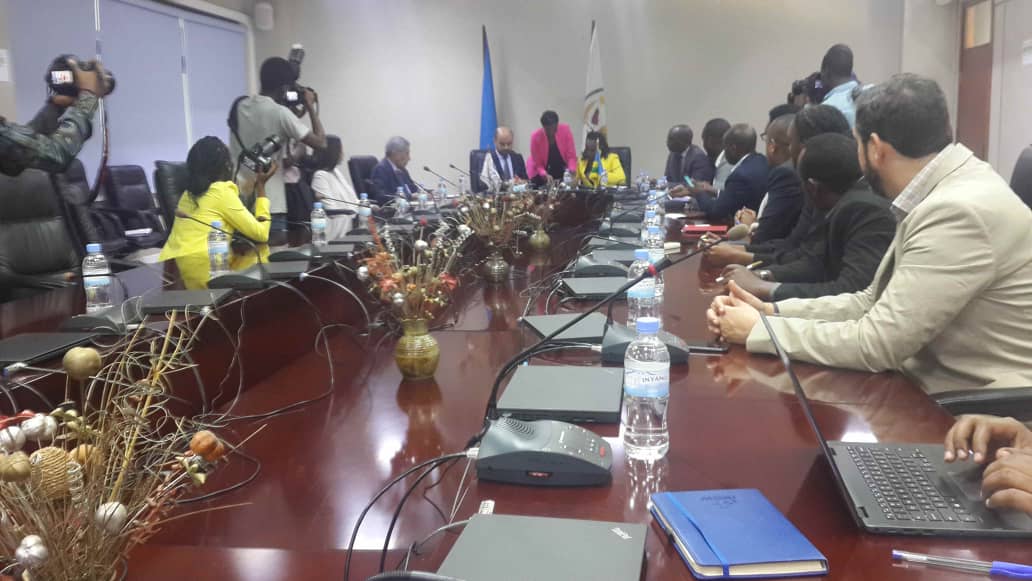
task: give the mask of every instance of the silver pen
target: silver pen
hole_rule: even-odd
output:
[[[892,550],[892,557],[894,561],[899,561],[923,564],[960,571],[1020,579],[1032,579],[1032,566],[999,561],[982,561],[958,558],[934,556],[897,550]]]

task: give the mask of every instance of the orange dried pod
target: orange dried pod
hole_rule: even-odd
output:
[[[211,432],[207,430],[203,430],[194,434],[190,442],[190,450],[195,454],[206,458],[210,454],[220,445],[218,438]]]
[[[224,456],[226,452],[226,448],[223,442],[218,441],[214,449],[206,454],[201,454],[205,461],[212,463],[216,462]]]

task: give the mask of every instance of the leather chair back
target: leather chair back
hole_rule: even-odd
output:
[[[610,146],[611,153],[616,153],[620,159],[621,165],[627,180],[628,184],[633,181],[632,164],[631,166],[632,159],[631,148],[628,146]]]
[[[83,164],[76,158],[65,172],[52,175],[52,181],[56,192],[63,204],[65,217],[71,228],[77,247],[82,248],[88,243],[100,243],[105,254],[113,257],[127,252],[129,244],[125,237],[123,229],[117,217],[105,212],[101,208],[93,206],[90,189]]]
[[[1010,185],[1013,191],[1030,207],[1032,207],[1032,144],[1023,150],[1016,163],[1012,176]]]
[[[142,211],[158,210],[146,179],[146,175],[142,167],[134,165],[123,165],[121,166],[108,166],[107,170],[104,175],[104,185],[108,202],[112,206],[122,209]]]
[[[0,299],[24,296],[63,284],[65,274],[77,271],[83,252],[74,244],[50,175],[39,170],[29,169],[14,177],[0,175]],[[19,281],[9,282],[12,277],[25,277]]]
[[[181,196],[186,189],[188,176],[185,162],[161,161],[155,161],[155,169],[153,175],[157,200],[166,225],[171,225],[175,217],[175,212]]]
[[[379,161],[375,156],[362,155],[360,156],[353,156],[349,158],[347,163],[349,172],[353,185],[356,189],[358,194],[365,193],[372,199],[376,190],[370,179],[373,170]]]
[[[469,163],[469,170],[471,177],[471,190],[474,192],[481,192],[488,189],[488,185],[480,180],[480,174],[483,167],[484,160],[486,159],[490,152],[489,150],[479,149],[470,150]]]

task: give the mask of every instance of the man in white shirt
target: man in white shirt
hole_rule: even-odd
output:
[[[511,128],[504,126],[498,126],[494,138],[495,149],[485,156],[479,176],[482,184],[491,191],[498,191],[504,182],[519,183],[528,179],[523,156],[513,151],[514,136]]]
[[[243,149],[248,149],[272,136],[278,137],[285,146],[291,140],[299,141],[317,150],[324,148],[326,143],[323,128],[315,105],[316,95],[309,89],[304,89],[305,111],[311,120],[311,129],[289,109],[280,103],[287,91],[296,91],[296,72],[285,59],[274,57],[263,62],[260,72],[261,91],[259,95],[241,98],[235,104],[230,113],[230,149],[234,160],[238,160]],[[265,185],[272,215],[271,236],[286,230],[286,214],[287,210],[284,179],[281,172],[277,172]],[[240,166],[237,181],[245,197],[251,192],[255,177],[246,167]],[[287,148],[283,146],[274,159],[281,165]]]

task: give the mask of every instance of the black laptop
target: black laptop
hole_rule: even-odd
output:
[[[857,443],[826,440],[816,421],[809,401],[794,371],[790,359],[775,339],[774,346],[793,384],[794,389],[842,493],[860,527],[873,533],[915,535],[960,536],[1032,537],[1032,518],[1022,513],[988,510],[980,493],[981,468],[967,461],[948,465],[943,460],[944,446],[934,444]],[[764,317],[762,322],[773,339],[775,334]]]
[[[591,314],[556,337],[557,340],[581,341],[601,344],[604,333],[606,319],[604,315],[596,312]],[[521,321],[541,337],[549,335],[579,316],[580,312],[573,314],[535,315],[524,317]]]
[[[0,367],[5,367],[14,363],[25,363],[30,365],[62,356],[70,349],[87,343],[96,334],[91,332],[45,332],[43,333],[24,333],[0,340]]]
[[[623,396],[623,367],[554,366],[550,365],[527,365],[518,367],[499,399],[497,407],[499,413],[527,421],[546,419],[575,423],[591,422],[602,423],[619,423]]]
[[[144,314],[159,314],[172,311],[199,311],[205,307],[214,307],[226,300],[232,291],[228,289],[203,289],[199,290],[176,290],[147,293],[143,297],[140,309]]]
[[[647,527],[642,524],[494,514],[479,514],[472,517],[438,570],[437,574],[467,581],[639,581],[643,576]]]
[[[562,278],[561,281],[566,291],[566,296],[581,300],[602,300],[618,290],[622,286],[627,283],[626,278],[620,277],[606,276],[604,277],[578,277]]]

